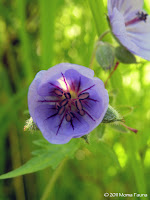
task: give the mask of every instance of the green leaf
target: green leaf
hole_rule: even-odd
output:
[[[69,143],[62,145],[57,145],[51,144],[49,143],[47,151],[45,148],[45,152],[42,151],[36,152],[37,157],[34,157],[22,166],[12,171],[7,173],[0,176],[0,179],[5,179],[14,177],[18,176],[35,172],[41,170],[50,166],[54,169],[58,166],[63,159],[67,157],[72,158],[79,146],[78,140],[74,139],[72,139]]]
[[[111,127],[111,128],[120,133],[129,133],[129,130],[123,126],[113,124]]]
[[[100,155],[105,159],[110,161],[110,163],[111,163],[115,166],[119,168],[120,168],[120,166],[117,155],[116,154],[114,151],[108,144],[101,140],[99,141],[97,140],[97,136],[93,134],[90,134],[89,143],[91,144],[87,145],[86,144],[87,149],[93,153],[95,155],[101,156]]]
[[[130,115],[133,111],[135,109],[133,107],[126,105],[121,105],[116,107],[118,108],[118,109],[120,113],[124,116]]]
[[[123,121],[123,119],[120,115],[113,107],[109,105],[106,113],[103,119],[102,123],[112,123],[116,122]]]
[[[122,46],[118,46],[117,48],[116,46],[115,53],[115,54],[118,60],[123,63],[128,64],[136,63],[136,59],[135,56],[124,47]]]

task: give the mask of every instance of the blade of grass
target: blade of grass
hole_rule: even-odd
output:
[[[41,46],[41,50],[42,54],[41,61],[42,68],[47,69],[52,65],[53,57],[53,52],[54,34],[54,27],[56,8],[57,0],[53,1],[45,0],[39,0],[40,10],[40,30]]]
[[[96,27],[97,33],[98,33],[98,37],[109,28],[107,22],[106,18],[105,9],[104,5],[103,0],[99,1],[101,0],[88,0],[88,3],[92,13]],[[109,35],[105,37],[104,40],[105,41],[111,41],[111,39]]]
[[[19,34],[21,42],[21,47],[22,65],[22,69],[23,69],[26,76],[26,79],[27,83],[30,83],[32,80],[34,76],[33,70],[32,67],[32,63],[30,51],[30,47],[29,38],[26,29],[26,0],[17,0],[16,3],[16,9],[18,17]]]

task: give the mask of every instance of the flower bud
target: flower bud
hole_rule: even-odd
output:
[[[123,117],[120,116],[120,115],[113,107],[109,105],[105,115],[102,121],[102,123],[112,123],[116,122],[123,121]]]
[[[110,45],[107,43],[100,42],[100,43],[97,49],[96,54],[96,59],[100,66],[105,70],[111,69],[112,65],[113,67],[115,55],[114,48]]]
[[[123,63],[128,64],[136,63],[136,59],[135,56],[124,47],[123,46],[119,46],[115,48],[115,55],[118,60]]]

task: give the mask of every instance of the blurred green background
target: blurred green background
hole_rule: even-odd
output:
[[[47,69],[56,64],[62,62],[74,63],[89,67],[91,57],[95,43],[99,35],[109,28],[106,20],[107,6],[107,1],[96,0],[6,0],[1,0],[0,3],[0,98],[0,165],[0,174],[10,171],[20,166],[31,158],[31,152],[35,149],[33,141],[40,137],[37,133],[23,132],[24,123],[29,117],[27,103],[27,94],[28,88],[34,77],[39,70]],[[150,97],[150,63],[144,60],[138,58],[139,64],[128,65],[120,64],[117,70],[109,81],[107,87],[110,97],[110,104],[116,108],[120,113],[124,114],[124,106],[133,112],[125,117],[126,124],[139,130],[137,135],[131,132],[123,133],[120,127],[110,126],[99,126],[92,134],[96,134],[100,142],[91,141],[92,151],[85,147],[78,150],[75,155],[74,159],[67,160],[52,187],[48,199],[58,200],[59,199],[85,200],[113,199],[104,197],[105,192],[130,194],[137,193],[150,195]],[[49,181],[53,176],[54,171],[50,168],[39,172],[22,176],[16,178],[0,181],[0,199],[14,199],[21,200],[28,199],[37,200],[41,198]],[[109,72],[104,72],[98,65],[95,60],[93,67],[96,76],[105,81],[108,76]],[[115,197],[115,199],[145,199],[147,198],[127,197]],[[116,45],[110,34],[104,39]],[[150,13],[147,0],[143,7]],[[107,145],[107,149],[101,144],[101,139]]]

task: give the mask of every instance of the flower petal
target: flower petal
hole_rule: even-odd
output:
[[[112,15],[113,9],[116,7],[119,12],[121,12],[125,17],[125,14],[127,18],[129,16],[127,15],[133,12],[133,11],[136,12],[140,10],[142,10],[143,4],[143,0],[108,0],[108,12],[109,16]]]
[[[100,79],[96,78],[94,78],[95,87],[90,91],[90,95],[91,99],[97,100],[97,102],[95,102],[91,100],[89,104],[88,105],[90,106],[86,106],[86,109],[88,113],[92,116],[95,121],[94,121],[87,115],[84,116],[85,121],[87,121],[90,126],[90,131],[91,131],[99,125],[103,119],[108,107],[109,101],[108,93],[106,89],[104,88],[104,84]]]
[[[38,95],[37,90],[42,78],[46,71],[45,70],[41,70],[43,71],[38,72],[31,84],[29,88],[28,95],[28,106],[30,114],[32,117],[34,122],[36,123],[34,114],[35,110],[35,108],[39,105],[41,104],[37,101],[41,99],[42,98]]]
[[[39,128],[43,134],[43,135],[50,143],[59,144],[63,144],[69,142],[71,138],[72,138],[80,133],[80,135],[84,135],[88,133],[89,133],[89,126],[87,122],[81,117],[78,115],[79,120],[78,121],[75,117],[73,121],[74,131],[71,125],[71,123],[69,123],[64,119],[60,128],[59,131],[58,130],[59,125],[63,116],[61,115],[62,116],[58,115],[54,116],[51,115],[55,115],[56,112],[55,111],[51,105],[41,105],[36,108],[35,115],[36,121]]]
[[[141,50],[136,44],[128,35],[128,33],[126,29],[124,19],[122,14],[115,8],[113,10],[113,14],[110,22],[112,27],[112,31],[113,33],[123,46],[124,46],[131,52],[135,54],[139,55],[140,50]]]

